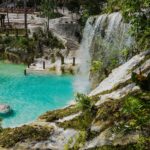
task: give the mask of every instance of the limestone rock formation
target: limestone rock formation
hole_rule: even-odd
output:
[[[10,112],[11,110],[10,106],[5,104],[0,104],[0,114],[6,114]]]

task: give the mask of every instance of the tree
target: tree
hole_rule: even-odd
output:
[[[149,25],[150,27],[149,12],[149,0],[119,0],[121,1],[115,0],[108,0],[108,4],[107,9],[108,12],[112,12],[120,10],[121,11],[125,21],[131,24],[131,32],[130,30],[131,35],[135,37],[137,44],[136,48],[135,46],[136,51],[141,51],[142,49],[144,50],[149,48],[149,43],[150,43],[149,39],[150,31]]]
[[[42,0],[41,7],[42,13],[46,18],[47,16],[47,29],[49,32],[49,22],[50,18],[52,18],[54,16],[56,7],[56,3],[55,0]]]
[[[92,108],[93,108],[93,104],[90,98],[87,96],[83,94],[77,93],[76,98],[76,102],[78,103],[78,107],[84,112],[91,112]]]

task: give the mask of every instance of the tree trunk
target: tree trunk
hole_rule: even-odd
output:
[[[17,0],[14,0],[14,9],[16,9],[17,4]]]
[[[37,7],[36,0],[34,0],[34,9],[36,12]]]
[[[50,19],[48,15],[47,20],[47,31],[49,31],[49,21]]]
[[[8,0],[6,0],[6,5],[7,11],[7,15],[8,27],[10,25],[9,21],[9,17],[8,4]]]
[[[28,1],[24,0],[24,16],[25,30],[25,36],[28,37],[28,33],[27,20],[27,2]]]

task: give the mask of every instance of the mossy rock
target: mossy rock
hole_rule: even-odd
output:
[[[28,140],[33,141],[43,141],[48,139],[51,134],[53,130],[53,128],[40,127],[40,126],[35,127],[26,125],[24,125],[24,126],[16,128],[10,128],[2,129],[2,131],[0,133],[0,146],[2,147],[9,148],[15,146],[16,143],[20,142],[24,142]]]
[[[78,108],[75,106],[70,106],[63,109],[60,109],[52,111],[49,111],[47,112],[43,115],[39,117],[39,119],[43,119],[47,121],[45,122],[50,122],[55,121],[62,118],[76,113],[79,112],[79,108]]]
[[[57,123],[58,126],[63,128],[65,129],[69,128],[83,131],[86,130],[88,130],[90,127],[94,117],[93,116],[90,112],[88,113],[83,113],[79,116],[71,120]]]

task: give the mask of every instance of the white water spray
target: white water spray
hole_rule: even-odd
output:
[[[88,20],[84,29],[82,42],[81,43],[79,56],[80,62],[80,69],[79,73],[80,73],[77,78],[75,84],[76,91],[84,93],[88,92],[90,88],[90,83],[89,79],[90,69],[92,58],[92,53],[96,54],[97,53],[95,49],[93,49],[93,46],[98,37],[98,51],[102,51],[106,54],[106,58],[114,54],[114,53],[118,55],[118,58],[120,54],[119,50],[123,49],[124,47],[128,47],[131,45],[132,41],[131,37],[126,33],[128,33],[129,25],[124,23],[121,14],[117,12],[117,13],[108,14],[104,14],[99,16],[91,17]],[[103,63],[107,63],[107,61]]]

